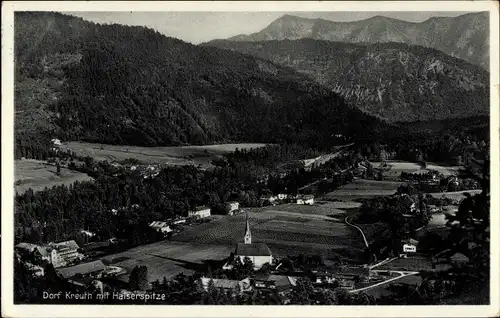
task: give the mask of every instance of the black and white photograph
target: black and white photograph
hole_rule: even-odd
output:
[[[160,3],[88,2],[79,4],[47,2],[45,6],[28,3],[4,2],[1,15],[10,19],[2,26],[2,260],[2,299],[3,317],[21,317],[15,306],[49,308],[66,305],[66,317],[81,316],[88,307],[110,306],[107,316],[126,316],[134,310],[159,310],[156,316],[177,314],[158,305],[198,308],[196,316],[208,315],[208,308],[240,308],[238,316],[264,305],[257,316],[297,307],[302,317],[321,307],[324,315],[340,315],[324,306],[334,306],[346,316],[385,316],[383,308],[407,308],[394,315],[415,317],[420,309],[437,307],[444,316],[447,308],[468,305],[489,308],[484,317],[498,314],[498,197],[490,197],[490,189],[498,195],[498,4],[492,1],[432,3],[405,2],[364,3],[334,2],[244,2],[239,10],[237,3],[211,2],[177,2],[173,10]],[[39,309],[23,313],[23,317],[42,317]],[[466,309],[448,315],[466,315]]]

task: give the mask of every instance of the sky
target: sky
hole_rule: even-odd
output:
[[[467,12],[438,12],[434,11],[404,12],[399,11],[385,12],[303,12],[279,12],[275,11],[269,12],[193,12],[133,12],[66,12],[65,13],[81,17],[87,20],[103,24],[115,23],[127,25],[146,26],[154,29],[168,36],[178,38],[187,42],[197,44],[215,39],[222,39],[241,34],[248,34],[260,31],[278,18],[286,14],[294,15],[307,18],[320,18],[333,21],[356,21],[380,15],[412,22],[421,22],[433,17],[445,16],[452,17],[460,15]]]

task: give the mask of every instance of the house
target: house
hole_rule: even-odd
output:
[[[64,279],[68,279],[72,278],[76,276],[86,278],[84,277],[100,278],[101,274],[106,268],[106,267],[101,260],[97,260],[91,262],[79,264],[74,266],[68,267],[58,268],[56,271],[59,276]]]
[[[95,233],[85,230],[80,230],[80,234],[81,234],[89,238],[93,237],[94,235],[95,237]]]
[[[315,272],[317,273],[313,273],[313,283],[318,285],[331,284],[336,280],[334,275],[333,273],[323,272]]]
[[[42,260],[46,261],[54,266],[54,268],[66,266],[74,261],[83,259],[84,255],[78,252],[79,247],[74,240],[56,243],[50,243],[46,246],[38,246],[35,251],[39,256]]]
[[[229,291],[234,292],[238,291],[241,292],[252,291],[252,287],[249,277],[239,281],[238,280],[220,279],[214,279],[205,277],[201,277],[200,280],[202,286],[207,292],[211,281],[213,284],[214,288],[221,289],[225,291]]]
[[[262,204],[274,204],[277,199],[278,199],[277,196],[267,195],[269,196],[262,196],[259,198],[259,202]]]
[[[39,246],[35,244],[29,243],[25,243],[23,242],[16,245],[15,246],[15,250],[19,252],[23,255],[28,255],[34,252]]]
[[[296,277],[280,275],[274,275],[257,275],[254,279],[254,288],[259,289],[273,290],[279,293],[285,293],[291,291],[296,284],[297,279]]]
[[[239,209],[239,202],[233,201],[229,202],[227,202],[227,205],[229,209],[229,213],[230,215],[235,214],[233,213]]]
[[[169,222],[159,221],[154,221],[148,225],[155,230],[164,234],[167,234],[173,231],[170,227],[168,223]]]
[[[211,214],[211,209],[208,207],[204,206],[200,206],[193,210],[190,210],[188,213],[188,217],[197,217],[202,218],[209,217]]]
[[[415,253],[417,250],[418,241],[414,239],[410,239],[406,240],[402,240],[403,246],[402,244],[402,249],[404,253]]]
[[[172,224],[176,225],[181,224],[182,224],[186,223],[186,219],[184,218],[180,218],[178,219],[174,219],[172,222]]]
[[[29,271],[31,272],[33,276],[39,276],[37,277],[44,276],[45,272],[43,267],[36,265],[34,265],[28,262],[29,263],[26,263],[27,266]]]
[[[296,199],[296,204],[305,205],[313,205],[314,203],[314,196],[312,195],[298,195]]]
[[[281,193],[277,195],[278,200],[286,200],[288,196],[289,195]]]
[[[452,264],[454,265],[458,265],[458,266],[466,264],[469,262],[469,258],[463,254],[461,253],[456,253],[449,257],[449,258]]]
[[[272,264],[273,259],[272,254],[268,246],[264,243],[252,243],[252,238],[247,214],[246,222],[246,226],[244,238],[244,243],[237,243],[234,255],[240,258],[241,262],[244,262],[244,259],[247,257],[251,260],[256,270],[266,263]]]
[[[51,140],[51,141],[54,147],[55,146],[61,146],[61,142],[60,139],[55,138]]]

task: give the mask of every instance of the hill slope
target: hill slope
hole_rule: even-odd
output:
[[[340,132],[357,137],[369,136],[386,126],[375,119],[345,105],[340,97],[292,69],[278,66],[268,61],[213,47],[198,47],[176,39],[166,37],[150,29],[117,25],[99,25],[77,18],[56,13],[15,13],[16,102],[16,139],[18,147],[28,147],[31,152],[32,143],[50,136],[59,136],[66,140],[79,140],[91,142],[148,146],[198,144],[221,142],[298,142],[313,146],[329,144],[334,133]]]
[[[288,15],[281,17],[259,32],[248,35],[240,35],[227,39],[233,41],[259,41],[310,38],[314,39],[354,43],[366,43],[397,42],[423,46],[437,49],[447,54],[464,60],[487,69],[489,64],[489,14],[485,12],[463,14],[457,17],[435,17],[420,23],[415,23],[379,16],[359,21],[349,22],[336,22],[320,19],[309,19]]]
[[[480,68],[432,49],[398,43],[358,44],[303,39],[295,40],[252,42],[243,42],[219,40],[204,44],[237,51],[269,60],[282,65],[292,67],[305,74],[344,97],[349,105],[353,105],[365,112],[395,122],[402,122],[442,119],[480,115],[487,115],[489,111],[489,73]]]

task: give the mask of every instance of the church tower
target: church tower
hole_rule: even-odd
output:
[[[252,244],[252,241],[250,228],[248,218],[248,212],[246,215],[246,227],[244,239],[244,243],[247,244]]]

